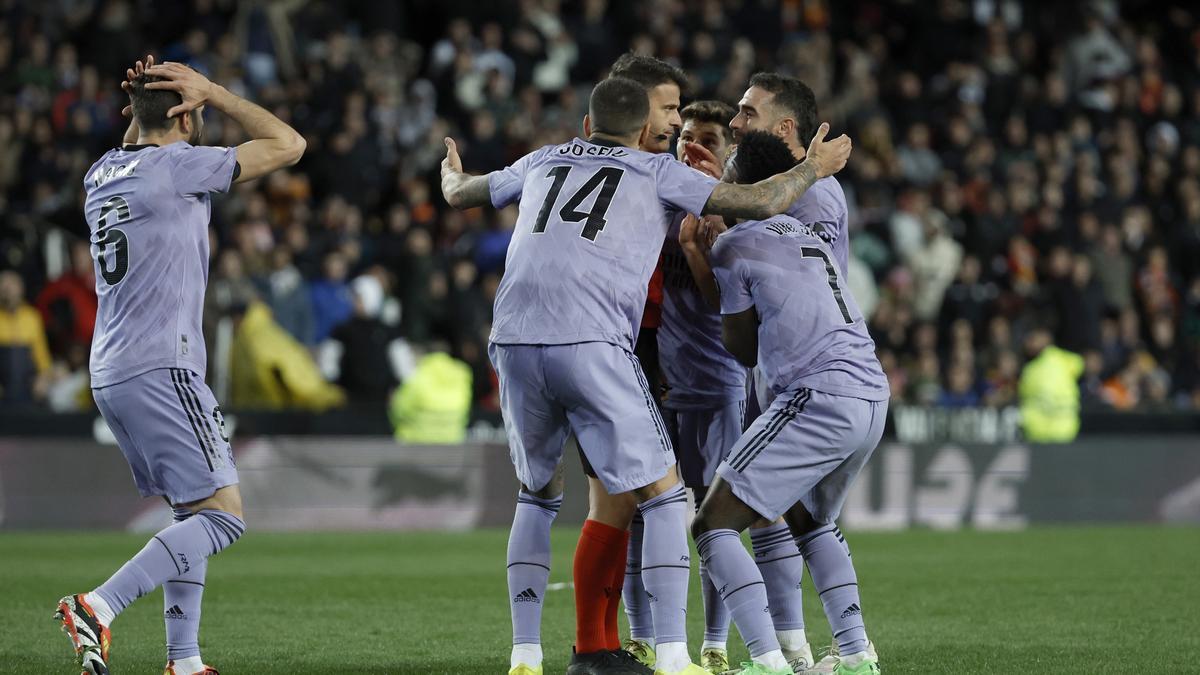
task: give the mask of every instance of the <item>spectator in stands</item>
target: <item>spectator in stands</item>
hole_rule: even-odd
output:
[[[49,381],[51,358],[41,317],[35,308],[25,302],[23,281],[15,271],[0,271],[0,402],[7,407],[25,405],[44,398]]]
[[[86,349],[91,343],[95,322],[97,307],[93,262],[88,241],[76,240],[69,245],[70,268],[44,287],[38,295],[36,305],[43,319],[52,355],[66,358],[74,345],[82,345]]]
[[[54,358],[70,362],[64,336],[77,343],[88,331],[60,310],[81,306],[51,276],[54,236],[79,228],[79,181],[100,150],[116,144],[123,95],[113,80],[125,58],[94,45],[135,44],[212,71],[295,125],[313,149],[292,172],[239,187],[213,205],[214,281],[232,296],[248,279],[290,335],[314,345],[354,314],[348,280],[383,265],[404,308],[401,331],[415,347],[443,340],[475,370],[475,383],[491,381],[487,358],[467,358],[485,344],[493,283],[501,272],[514,221],[507,211],[459,215],[443,205],[435,188],[445,134],[461,138],[466,158],[492,170],[540,146],[578,135],[587,89],[619,53],[632,49],[677,61],[696,79],[697,96],[737,101],[746,77],[758,70],[779,70],[811,81],[834,126],[855,138],[855,156],[845,173],[853,252],[866,266],[846,271],[854,287],[879,290],[870,326],[899,396],[932,404],[970,362],[985,406],[1005,401],[1012,358],[1025,360],[1013,342],[1051,313],[1071,314],[1059,324],[1062,344],[1095,353],[1088,381],[1111,381],[1146,350],[1169,379],[1170,399],[1195,409],[1200,328],[1188,293],[1200,276],[1200,105],[1194,74],[1200,55],[1194,22],[1120,3],[817,3],[819,10],[800,12],[783,0],[730,3],[588,3],[520,2],[502,23],[488,3],[456,3],[451,23],[439,12],[396,12],[397,3],[300,3],[261,22],[227,2],[162,3],[40,3],[35,14],[3,14],[0,45],[0,253],[35,297],[60,298],[43,306]],[[1141,392],[1134,407],[1160,404],[1162,376],[1143,367],[1128,379]],[[241,131],[216,117],[209,128],[214,143],[237,144]],[[970,322],[978,353],[950,340],[957,319]],[[213,302],[205,324],[236,313],[239,302]],[[914,339],[914,325],[937,324],[934,345]],[[239,254],[242,278],[225,280],[228,250]],[[96,26],[86,41],[71,27]],[[1096,287],[1105,308],[1096,313]]]
[[[351,318],[353,311],[353,297],[347,282],[348,265],[344,254],[339,251],[332,251],[325,255],[322,266],[322,278],[310,282],[309,289],[314,318],[313,340],[319,342],[327,338],[335,328]]]
[[[338,355],[336,373],[329,373],[331,379],[344,389],[351,402],[377,402],[385,399],[411,366],[411,350],[399,334],[398,328],[382,321],[387,291],[387,274],[380,268],[376,268],[355,279],[351,285],[354,299],[354,312],[352,317],[332,331],[330,341],[336,343]]]
[[[277,323],[294,338],[304,345],[314,345],[315,321],[312,302],[301,273],[292,262],[291,248],[281,245],[272,250],[270,270],[257,280],[256,286],[270,309]]]

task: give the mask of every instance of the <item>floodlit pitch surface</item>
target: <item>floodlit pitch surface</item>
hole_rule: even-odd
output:
[[[1200,634],[1200,529],[1143,527],[1038,529],[1016,533],[955,532],[848,533],[861,580],[866,621],[887,673],[1004,673],[1197,672]],[[252,522],[246,537],[211,563],[200,642],[207,661],[226,674],[360,673],[502,674],[507,671],[510,633],[505,578],[505,532],[386,534],[272,534],[256,532]],[[125,534],[0,533],[0,673],[73,673],[67,640],[50,616],[60,595],[91,589],[142,545],[145,537]],[[164,662],[161,590],[137,602],[113,625],[113,673],[160,673]],[[547,674],[563,672],[569,656],[574,616],[570,589],[547,593],[543,631]],[[575,531],[556,526],[552,583],[569,581]],[[813,648],[829,643],[829,630],[806,578],[806,614]],[[702,617],[695,575],[689,625],[694,657],[700,644]],[[733,659],[746,656],[735,635]]]

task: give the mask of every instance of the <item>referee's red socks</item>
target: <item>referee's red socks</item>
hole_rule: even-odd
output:
[[[583,653],[619,649],[620,641],[617,626],[617,615],[624,576],[626,552],[629,534],[627,530],[616,528],[594,520],[586,520],[583,526],[575,554],[573,571],[576,609],[576,652]]]

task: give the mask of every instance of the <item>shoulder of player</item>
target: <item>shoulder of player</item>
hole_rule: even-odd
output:
[[[798,199],[789,213],[810,212],[814,211],[830,213],[846,211],[846,200],[844,191],[840,183],[835,176],[828,176],[817,181]]]

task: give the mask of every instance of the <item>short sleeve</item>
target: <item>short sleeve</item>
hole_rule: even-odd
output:
[[[720,299],[720,313],[724,315],[737,314],[754,306],[748,277],[745,273],[745,265],[743,260],[736,256],[736,250],[729,235],[721,235],[713,247],[710,257],[710,264],[719,289]]]
[[[173,179],[179,193],[191,195],[225,192],[229,190],[235,177],[237,166],[236,147],[185,146],[176,152],[171,162]]]
[[[672,158],[665,158],[658,163],[657,182],[658,197],[665,207],[697,215],[701,214],[713,190],[719,181]]]
[[[489,191],[492,205],[499,210],[519,200],[522,192],[526,174],[536,158],[543,154],[543,150],[538,150],[521,158],[516,162],[503,169],[491,172],[488,176]]]

